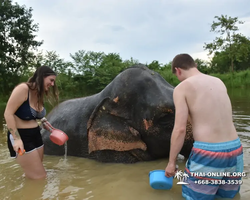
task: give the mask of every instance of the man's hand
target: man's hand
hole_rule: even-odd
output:
[[[170,163],[170,161],[165,169],[165,176],[167,177],[171,177],[175,175],[177,168],[176,169],[176,164],[174,163]]]

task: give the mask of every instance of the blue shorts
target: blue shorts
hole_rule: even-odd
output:
[[[38,127],[26,129],[18,129],[19,134],[23,142],[24,148],[26,152],[24,153],[28,153],[31,152],[36,149],[40,148],[44,146],[42,138],[40,131],[40,127],[38,125]],[[13,148],[13,144],[14,140],[13,137],[9,131],[8,130],[7,137],[7,141],[10,154],[11,157],[16,157],[17,155]]]
[[[217,197],[222,198],[232,198],[239,192],[241,183],[241,177],[243,170],[243,149],[239,138],[233,141],[218,143],[194,142],[193,147],[186,165],[185,173],[189,175],[188,179],[184,182],[189,183],[186,185],[182,185],[182,196],[188,200],[212,200]]]

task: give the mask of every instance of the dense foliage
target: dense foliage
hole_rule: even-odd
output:
[[[249,59],[250,51],[250,42],[248,38],[237,32],[239,29],[237,24],[243,24],[243,22],[238,20],[237,16],[233,18],[226,15],[215,16],[216,22],[215,20],[211,26],[211,31],[219,34],[212,43],[205,44],[204,49],[209,50],[209,54],[215,53],[211,63],[212,70],[220,73],[237,70],[245,70],[249,66],[250,62],[250,57]]]
[[[38,25],[33,23],[32,16],[32,8],[27,9],[25,6],[19,6],[17,3],[13,4],[11,0],[1,0],[0,3],[0,83],[0,92],[4,94],[8,93],[16,84],[20,82],[20,76],[24,74],[28,71],[28,63],[34,59],[34,50],[43,43],[35,40],[35,34],[38,30]]]

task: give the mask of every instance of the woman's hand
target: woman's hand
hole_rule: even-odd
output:
[[[23,154],[24,150],[25,152],[23,142],[21,139],[16,139],[15,138],[13,147],[14,151],[16,151],[18,154],[19,150],[20,148],[20,150]]]

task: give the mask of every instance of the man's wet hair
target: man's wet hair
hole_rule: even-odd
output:
[[[172,73],[176,74],[176,69],[174,68],[180,68],[186,70],[190,69],[191,68],[196,67],[196,65],[194,59],[188,54],[179,54],[175,56],[172,62]]]

